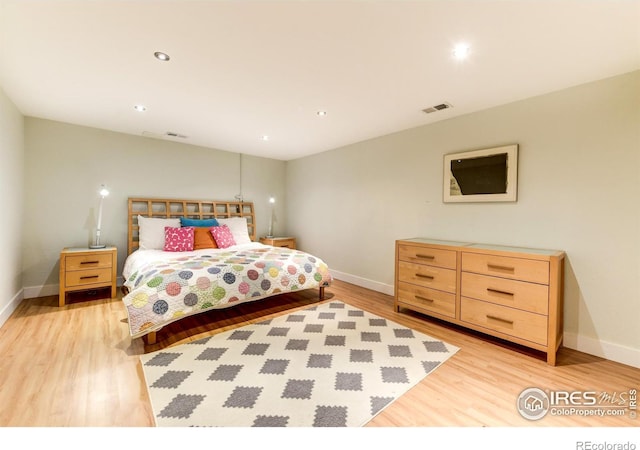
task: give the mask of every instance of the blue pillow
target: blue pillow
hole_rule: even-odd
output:
[[[193,219],[182,217],[180,218],[181,226],[184,227],[190,226],[193,227],[208,227],[219,226],[218,222],[215,218],[209,219]]]

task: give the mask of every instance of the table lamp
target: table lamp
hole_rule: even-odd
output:
[[[101,226],[103,205],[104,198],[109,195],[109,191],[104,184],[102,185],[100,191],[99,190],[100,200],[97,225],[96,232],[95,243],[88,248],[95,249],[105,248],[106,246],[105,244],[101,244],[100,241]]]
[[[272,239],[273,235],[273,206],[275,202],[275,198],[270,196],[269,200],[270,206],[271,204],[270,216],[269,229],[267,237]]]

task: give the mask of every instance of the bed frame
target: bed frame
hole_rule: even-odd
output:
[[[256,231],[254,207],[252,202],[195,200],[130,197],[128,201],[128,256],[139,248],[139,232],[138,215],[145,217],[166,218],[175,218],[184,217],[196,219],[226,218],[243,217],[247,219],[248,233],[252,241],[256,241]],[[155,344],[157,339],[156,331],[146,335],[147,344]],[[325,299],[324,286],[319,286],[319,300]],[[123,285],[123,294],[127,293]]]

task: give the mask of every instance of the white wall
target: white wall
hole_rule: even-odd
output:
[[[102,223],[101,242],[117,245],[120,275],[127,249],[127,198],[138,196],[146,197],[224,200],[233,200],[240,190],[240,154],[198,147],[176,142],[123,134],[47,120],[27,117],[25,121],[25,211],[23,252],[25,297],[57,294],[58,285],[59,255],[62,248],[68,246],[88,246],[94,238],[99,201],[98,190],[103,183],[109,187],[111,194],[104,200]],[[285,165],[283,161],[242,155],[243,176],[242,189],[245,200],[254,202],[258,235],[266,235],[268,227],[269,196],[273,195],[283,200],[276,204],[276,215],[284,217]]]
[[[0,87],[0,201],[3,211],[1,215],[0,228],[0,326],[5,322],[23,298],[21,238],[23,229],[23,209],[24,149],[24,121],[22,115]]]
[[[299,246],[325,259],[338,277],[391,294],[394,277],[394,240],[420,236],[456,240],[557,249],[567,251],[565,299],[565,345],[640,367],[640,203],[640,71],[615,77],[367,141],[287,163],[288,230],[298,237]],[[444,204],[442,200],[443,154],[497,146],[519,143],[519,182],[517,203]]]

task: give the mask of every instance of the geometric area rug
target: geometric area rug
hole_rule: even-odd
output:
[[[415,385],[456,352],[458,348],[396,323],[334,300],[329,302],[222,333],[189,343],[144,355],[140,357],[157,426],[235,427],[362,427],[387,406]]]

